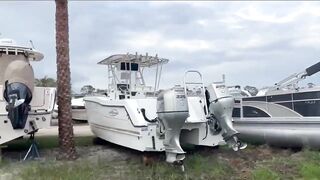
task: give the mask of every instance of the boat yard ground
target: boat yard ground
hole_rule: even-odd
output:
[[[40,131],[37,137],[38,144],[40,149],[41,158],[34,161],[28,161],[22,162],[21,160],[29,147],[30,143],[29,139],[18,139],[7,144],[7,148],[3,149],[2,153],[3,157],[0,163],[0,180],[21,179],[31,180],[42,179],[68,179],[73,180],[84,179],[82,180],[92,179],[96,180],[103,179],[134,179],[138,180],[143,179],[264,179],[268,180],[273,179],[320,179],[320,155],[319,151],[304,150],[300,151],[295,151],[288,149],[271,148],[265,145],[256,146],[250,145],[245,151],[235,152],[226,147],[215,148],[193,147],[188,147],[185,163],[185,172],[181,173],[180,168],[165,163],[165,153],[156,153],[148,154],[143,164],[143,153],[118,146],[98,139],[93,136],[88,126],[84,124],[77,124],[75,127],[75,139],[77,146],[77,150],[79,157],[76,161],[70,162],[56,160],[58,153],[58,147],[57,126],[45,131]]]

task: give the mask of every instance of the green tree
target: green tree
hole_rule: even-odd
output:
[[[37,79],[36,77],[35,81],[35,85],[39,87],[56,87],[57,85],[57,83],[55,79],[47,77],[46,75],[45,77]]]
[[[256,87],[252,86],[248,86],[248,85],[244,87],[244,90],[248,91],[252,96],[255,96],[259,91]]]
[[[92,94],[95,90],[95,88],[91,85],[86,85],[82,87],[80,91],[81,91],[81,94]]]

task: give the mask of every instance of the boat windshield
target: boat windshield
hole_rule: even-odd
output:
[[[127,63],[129,62],[125,63],[127,62],[121,62],[120,70],[126,70],[131,71],[129,70],[134,71],[138,71],[139,67],[138,63]],[[131,68],[130,65],[131,64]]]

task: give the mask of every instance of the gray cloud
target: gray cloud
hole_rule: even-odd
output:
[[[99,88],[104,88],[107,84],[107,74],[106,67],[95,64],[100,60],[115,53],[137,52],[142,53],[157,54],[171,60],[163,69],[162,87],[169,87],[182,81],[184,71],[188,69],[198,69],[204,74],[205,82],[209,83],[220,79],[222,74],[226,74],[228,83],[233,84],[261,86],[272,84],[294,72],[300,71],[319,60],[320,28],[320,3],[316,2],[174,2],[80,2],[70,1],[69,6],[70,36],[70,52],[73,89],[77,91],[84,85],[91,84]],[[22,43],[27,43],[31,38],[37,48],[45,54],[45,60],[34,64],[36,75],[40,77],[47,75],[55,77],[56,70],[55,61],[55,2],[0,2],[0,19],[2,23],[1,30],[2,36],[13,38]],[[319,83],[319,74],[307,80]],[[147,82],[152,82],[153,78],[148,76]]]

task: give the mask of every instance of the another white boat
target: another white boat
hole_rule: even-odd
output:
[[[87,116],[85,107],[85,103],[83,99],[84,96],[79,97],[77,96],[78,97],[73,97],[71,101],[71,105],[72,109],[71,111],[73,120],[86,122],[87,120]],[[55,104],[54,109],[52,116],[52,118],[57,119],[58,117],[58,106],[59,105]]]
[[[58,107],[57,103],[55,103],[53,111],[52,116],[53,119],[57,119],[58,117]]]
[[[249,142],[260,143],[266,143],[277,146],[290,147],[310,147],[320,149],[320,120],[320,86],[317,86],[310,84],[306,87],[299,86],[299,82],[303,80],[307,77],[316,74],[320,69],[320,62],[299,73],[295,73],[272,86],[261,89],[256,96],[236,96],[235,105],[233,114],[235,127],[241,134],[241,138]],[[244,92],[238,87],[238,93],[234,93],[235,95],[239,95],[239,92]]]
[[[25,135],[34,133],[39,129],[44,128],[48,128],[50,125],[52,113],[55,102],[55,88],[38,87],[34,87],[34,73],[30,61],[39,61],[43,59],[43,54],[32,48],[18,45],[11,39],[0,39],[0,145],[7,142]]]
[[[184,158],[184,152],[179,142],[197,145],[210,146],[224,145],[226,140],[235,150],[244,148],[246,144],[243,144],[237,140],[237,136],[238,132],[233,129],[231,121],[231,115],[234,101],[224,84],[220,83],[211,84],[207,89],[207,94],[202,82],[202,77],[200,73],[196,71],[190,71],[186,72],[183,86],[179,86],[166,90],[159,90],[160,81],[162,66],[168,62],[168,59],[160,58],[146,55],[130,54],[119,54],[108,57],[97,64],[108,65],[109,82],[108,93],[104,96],[84,97],[89,124],[93,133],[99,137],[113,143],[140,151],[165,151],[167,156],[167,162],[181,164]],[[154,87],[146,85],[143,74],[146,69],[151,67],[155,68],[155,76]],[[193,78],[200,78],[198,82],[189,81],[190,76]]]
[[[87,115],[85,107],[84,97],[73,97],[71,102],[72,108],[72,119],[78,121],[87,121]]]

